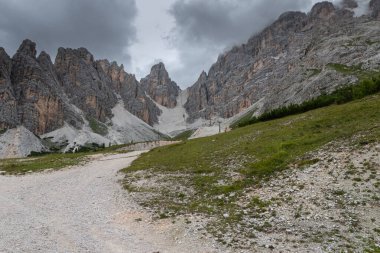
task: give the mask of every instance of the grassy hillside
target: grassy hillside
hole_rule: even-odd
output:
[[[257,187],[278,172],[286,170],[290,164],[309,165],[318,162],[314,159],[309,160],[306,155],[333,141],[340,140],[352,140],[353,135],[356,142],[351,145],[363,145],[380,140],[380,95],[375,95],[341,105],[334,105],[300,114],[266,122],[262,122],[210,137],[186,141],[179,144],[155,149],[143,155],[128,168],[124,169],[126,175],[124,183],[125,188],[142,196],[149,196],[139,200],[142,205],[153,208],[161,218],[179,214],[198,213],[211,217],[216,217],[217,229],[239,222],[242,218],[241,210],[248,207],[257,210],[264,210],[270,204],[254,197],[250,203],[241,203],[240,197],[246,194],[249,189]],[[138,184],[140,180],[154,180],[151,184],[142,186]]]
[[[195,174],[211,173],[223,174],[225,166],[235,159],[241,168],[237,171],[245,177],[241,182],[252,182],[252,178],[261,179],[269,176],[274,172],[285,168],[288,163],[310,151],[314,150],[333,140],[350,137],[357,133],[371,131],[363,138],[372,141],[379,137],[380,115],[380,96],[376,95],[367,98],[342,105],[335,105],[301,114],[271,121],[259,123],[232,131],[214,136],[183,142],[179,144],[156,149],[144,155],[132,164],[125,172],[148,169],[152,168],[159,171],[188,173]],[[239,159],[235,156],[244,157],[244,159]]]

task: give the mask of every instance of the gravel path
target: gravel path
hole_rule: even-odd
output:
[[[169,220],[152,221],[149,214],[145,212],[137,205],[133,201],[121,187],[118,181],[122,176],[116,172],[132,163],[142,152],[104,156],[102,155],[95,156],[91,162],[85,165],[53,172],[39,173],[18,177],[0,176],[0,252],[109,252],[131,252],[135,253],[172,252],[218,252],[214,247],[211,241],[207,241],[187,226],[181,220],[174,223]]]

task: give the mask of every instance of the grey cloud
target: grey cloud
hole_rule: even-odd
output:
[[[125,63],[129,61],[129,56],[126,50],[129,45],[135,41],[136,37],[136,32],[133,23],[137,13],[136,5],[134,0],[110,0],[106,1],[100,0],[16,0],[12,1],[6,0],[0,0],[0,46],[5,47],[10,54],[13,54],[23,39],[28,38],[37,42],[38,49],[47,51],[54,57],[58,47],[86,47],[98,58],[107,58]]]
[[[176,25],[170,36],[170,42],[179,52],[181,59],[182,67],[175,70],[173,74],[174,79],[178,79],[182,86],[188,86],[195,82],[197,77],[203,70],[207,70],[216,59],[218,55],[232,46],[246,42],[251,36],[259,32],[273,21],[281,14],[286,11],[299,10],[308,10],[312,5],[312,0],[241,0],[237,1],[229,0],[178,0],[172,6],[169,12],[174,18]]]
[[[170,12],[175,19],[177,27],[176,32],[183,36],[186,40],[194,42],[211,42],[219,44],[233,43],[248,39],[252,35],[258,32],[277,18],[281,14],[286,11],[293,10],[300,10],[311,4],[311,0],[274,0],[270,1],[266,0],[241,0],[237,1],[225,0],[207,0],[209,1],[197,0],[188,1],[182,0],[178,0],[172,7]]]

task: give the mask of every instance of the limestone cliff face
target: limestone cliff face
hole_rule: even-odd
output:
[[[63,116],[64,120],[73,126],[77,128],[81,127],[84,122],[82,118],[71,105],[70,101],[65,93],[61,83],[58,77],[54,66],[49,55],[44,51],[40,53],[37,59],[40,66],[44,75],[45,82],[50,85],[52,92],[63,101]],[[46,109],[51,110],[50,105]],[[43,104],[40,103],[40,107],[43,107]],[[47,129],[50,131],[53,129]],[[48,132],[47,130],[43,133]]]
[[[50,58],[47,58],[45,53],[41,53],[41,55],[37,60],[35,44],[29,40],[25,40],[21,45],[17,52],[12,59],[11,80],[12,86],[17,103],[18,123],[23,125],[36,134],[42,134],[46,132],[51,131],[63,125],[64,113],[64,109],[63,102],[60,96],[59,87],[59,83],[53,81],[51,73],[44,71],[42,65],[45,67],[51,66]]]
[[[105,120],[113,115],[111,111],[117,102],[117,98],[112,90],[110,80],[106,78],[104,73],[99,73],[96,62],[95,62],[92,54],[85,48],[73,49],[69,49],[59,48],[55,63],[55,67],[58,77],[61,82],[65,92],[72,103],[86,113],[87,116],[102,122],[107,121]]]
[[[8,56],[3,48],[0,48],[0,129],[8,128],[12,128],[17,126],[18,122],[17,111],[17,103],[11,83],[11,77],[10,79],[11,74],[12,62],[9,56]]]
[[[49,55],[43,52],[36,59],[36,44],[29,40],[25,39],[12,59],[7,55],[3,49],[0,49],[0,129],[7,128],[13,128],[19,125],[22,125],[35,134],[40,135],[54,130],[63,126],[65,120],[76,127],[80,127],[83,122],[80,116],[73,111],[59,81]]]
[[[109,122],[113,116],[112,109],[116,106],[120,99],[124,102],[125,109],[149,124],[157,123],[161,111],[147,95],[134,76],[125,72],[123,66],[119,66],[115,63],[110,64],[107,60],[95,61],[91,53],[84,48],[76,49],[68,49],[60,48],[54,65],[47,53],[43,52],[37,57],[36,43],[25,39],[12,59],[9,57],[3,48],[0,48],[0,130],[11,128],[22,125],[35,134],[40,135],[59,129],[66,123],[80,130],[87,119],[95,120],[105,123]]]
[[[107,60],[103,60],[95,61],[93,56],[85,48],[75,49],[67,49],[59,48],[55,63],[55,69],[67,95],[72,103],[85,112],[87,116],[105,123],[107,119],[112,118],[112,108],[118,103],[118,95],[123,101],[126,109],[147,123],[152,125],[157,122],[160,111],[146,95],[133,75],[126,73],[123,66],[119,66],[114,61],[112,64]]]
[[[149,75],[140,81],[143,88],[151,98],[161,105],[170,108],[176,107],[177,103],[177,98],[179,94],[180,90],[176,83],[171,80],[168,73],[165,68],[164,63],[160,63],[153,66]]]
[[[125,108],[130,112],[138,117],[147,123],[151,125],[158,122],[158,116],[161,112],[153,102],[150,98],[148,98],[139,83],[136,79],[134,75],[128,74],[124,69],[123,65],[118,66],[116,62],[111,63],[107,60],[100,60],[96,62],[98,66],[97,68],[102,70],[110,80],[112,88],[122,99],[124,103]]]
[[[251,106],[255,108],[257,114],[289,103],[299,103],[325,92],[330,92],[338,86],[356,82],[356,76],[341,72],[333,67],[335,63],[351,66],[360,66],[363,71],[374,69],[379,69],[380,60],[379,53],[379,43],[371,43],[380,40],[380,23],[374,18],[379,0],[372,0],[371,14],[363,17],[354,17],[353,12],[344,8],[339,8],[328,2],[317,3],[308,14],[297,12],[288,12],[280,16],[278,20],[258,34],[252,37],[246,44],[236,47],[219,57],[217,61],[210,69],[208,74],[203,73],[199,79],[189,90],[189,97],[185,106],[191,121],[201,117],[208,119],[215,117],[229,118]]]
[[[190,88],[189,88],[191,99],[188,99],[185,105],[185,106],[188,110],[192,112],[192,116],[195,117],[201,117],[200,111],[201,111],[208,106],[208,101],[210,101],[211,100],[210,95],[210,91],[212,87],[208,87],[208,78],[207,73],[203,71],[199,77],[196,83]]]

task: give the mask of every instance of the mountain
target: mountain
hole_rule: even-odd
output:
[[[123,101],[127,110],[147,123],[152,125],[158,121],[158,116],[161,112],[155,104],[150,98],[146,96],[145,90],[141,86],[134,76],[125,72],[123,65],[118,66],[116,62],[109,63],[108,60],[101,60],[97,62],[97,63],[104,72],[110,78],[111,82],[112,89],[118,94],[119,94]]]
[[[355,83],[358,79],[358,73],[364,73],[379,69],[380,60],[379,49],[380,43],[379,0],[372,0],[370,4],[370,14],[355,18],[353,10],[356,2],[350,1],[344,1],[344,7],[338,7],[329,2],[322,2],[315,5],[309,13],[295,12],[288,12],[283,14],[271,25],[258,34],[250,38],[247,43],[236,47],[220,56],[215,64],[213,64],[208,73],[203,72],[196,83],[188,89],[189,95],[185,107],[189,115],[190,122],[200,118],[211,119],[216,117],[223,118],[229,118],[247,110],[260,114],[271,109],[291,103],[299,103],[323,93],[328,93],[340,86]]]
[[[9,57],[4,49],[0,47],[0,136],[9,129],[14,129],[5,136],[13,136],[19,132],[26,136],[37,135],[40,143],[50,148],[66,151],[81,146],[156,140],[159,132],[172,136],[186,130],[193,130],[193,138],[217,133],[225,129],[237,118],[248,113],[258,115],[275,108],[294,103],[299,103],[324,93],[329,93],[342,86],[356,83],[359,79],[380,70],[380,0],[370,0],[367,15],[356,16],[355,12],[359,6],[355,0],[344,0],[338,7],[329,2],[316,3],[309,13],[285,12],[272,24],[240,46],[236,46],[221,55],[207,73],[203,71],[194,85],[182,91],[170,77],[163,63],[154,64],[149,75],[139,81],[124,70],[124,66],[104,59],[98,60],[86,49],[59,48],[54,64],[47,52],[42,52],[37,56],[36,44],[29,40],[24,40],[13,57]],[[21,145],[2,139],[8,145]],[[36,151],[44,150],[37,144],[31,147],[40,147]]]
[[[93,56],[85,48],[75,49],[68,49],[60,48],[56,57],[55,66],[58,76],[61,81],[65,91],[73,104],[85,112],[88,117],[91,117],[103,123],[112,116],[112,109],[117,103],[120,97],[124,103],[127,110],[139,117],[149,124],[156,122],[157,120],[158,109],[139,86],[134,76],[125,72],[123,66],[119,66],[114,62],[111,64],[106,60],[95,61]]]
[[[151,98],[159,104],[168,108],[173,108],[177,106],[177,98],[181,90],[175,82],[170,79],[168,72],[167,72],[163,63],[160,63],[153,66],[149,75],[144,78],[140,81],[142,87],[147,93]]]
[[[113,143],[119,144],[134,141],[145,141],[157,139],[157,133],[149,124],[156,122],[161,111],[145,93],[134,76],[125,72],[123,67],[105,60],[96,61],[91,53],[86,48],[72,49],[59,48],[54,65],[47,53],[41,52],[37,58],[36,44],[29,40],[24,40],[14,56],[10,58],[2,47],[0,51],[0,127],[3,133],[6,129],[22,129],[23,136],[35,135],[47,139],[37,141],[50,144],[55,148],[59,148],[66,151],[77,146],[84,146],[94,143],[98,145]],[[31,151],[41,151],[40,144],[36,143],[37,138],[27,138],[36,144],[31,146],[40,147]],[[22,144],[5,140],[1,140],[17,150],[16,146]],[[2,136],[14,136],[15,130]],[[12,152],[16,154],[24,154],[24,152]]]
[[[10,75],[11,77],[12,62],[9,56],[8,56],[3,48],[0,48],[0,113],[1,117],[0,124],[0,129],[12,128],[16,126],[18,122],[17,111],[16,109],[17,101],[12,88]]]

